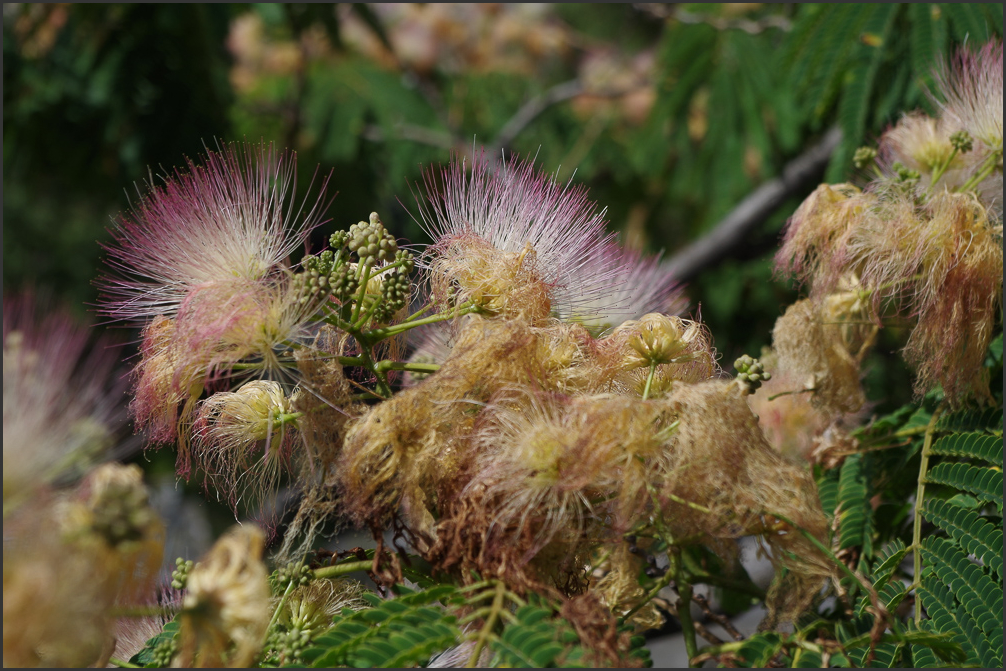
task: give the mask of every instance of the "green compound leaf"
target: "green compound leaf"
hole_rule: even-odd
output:
[[[997,584],[977,566],[953,543],[945,539],[929,537],[923,543],[922,551],[929,575],[937,578],[963,606],[965,610],[974,620],[983,633],[990,636],[996,634],[1001,640],[1003,631],[1002,620],[1003,611],[1001,586]],[[946,609],[950,611],[950,604],[944,604]],[[924,598],[923,605],[927,606]]]
[[[765,668],[771,660],[783,650],[786,635],[775,632],[759,632],[746,640],[737,652],[735,663],[739,666],[755,668]]]
[[[156,666],[155,653],[156,648],[163,643],[169,642],[177,635],[179,628],[179,624],[176,618],[165,624],[161,632],[153,637],[135,654],[128,660],[131,664],[135,664],[142,667],[149,667]]]
[[[848,457],[842,466],[839,480],[838,499],[840,539],[840,549],[863,546],[869,542],[872,512],[869,502],[866,478],[862,468],[862,455],[856,454]]]
[[[970,493],[981,500],[994,503],[1002,510],[1003,500],[1003,471],[990,468],[973,466],[962,463],[941,463],[932,468],[926,476],[926,482],[950,486]]]
[[[1001,408],[989,408],[983,410],[969,409],[943,415],[937,422],[937,429],[941,431],[962,432],[984,432],[1002,436],[1003,412]]]
[[[462,635],[456,624],[456,617],[438,606],[435,602],[448,601],[457,596],[457,590],[451,586],[441,585],[419,592],[398,588],[399,597],[386,601],[375,595],[364,595],[373,608],[357,612],[347,611],[335,618],[333,627],[314,641],[313,646],[303,653],[304,662],[314,667],[346,666],[359,668],[368,667],[394,668],[427,664],[433,655],[456,644]]]
[[[561,666],[581,667],[585,651],[579,646],[579,639],[567,621],[554,615],[553,611],[538,605],[528,604],[517,609],[515,616],[517,621],[507,626],[499,637],[491,640],[489,648],[495,654],[492,666],[539,668]]]
[[[923,510],[924,517],[948,533],[967,552],[975,556],[985,565],[989,567],[1002,580],[1003,559],[1002,554],[1003,531],[975,512],[946,501],[927,500]]]
[[[970,666],[986,666],[997,667],[1001,666],[1001,648],[998,654],[998,663],[989,664],[996,660],[996,651],[967,610],[956,603],[950,589],[939,580],[931,576],[923,579],[922,585],[917,591],[930,620],[921,623],[926,627],[953,637],[954,641],[962,648],[966,655],[966,663]],[[945,659],[942,663],[931,659],[925,653],[913,650],[917,666],[945,666]],[[1001,629],[999,638],[1001,642]]]
[[[971,433],[959,433],[941,438],[934,443],[932,447],[933,454],[979,459],[994,465],[1001,466],[1003,462],[1003,440],[1001,436],[973,432]]]

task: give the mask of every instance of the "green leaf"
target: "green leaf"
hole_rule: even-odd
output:
[[[1003,559],[1002,555],[1003,531],[973,511],[954,505],[950,501],[926,500],[923,510],[924,517],[945,531],[967,552],[975,556],[985,565],[991,568],[1002,581]]]
[[[969,561],[966,554],[947,539],[930,537],[923,541],[922,552],[928,570],[938,578],[964,607],[970,616],[974,618],[983,633],[990,634],[997,631],[1001,638],[1003,609],[1002,598],[1002,589],[977,566]]]
[[[966,663],[975,666],[984,666],[983,660],[995,659],[995,652],[968,611],[957,605],[949,588],[934,576],[924,577],[918,595],[930,620],[922,622],[938,632],[951,637],[960,645],[967,656]],[[938,655],[940,651],[934,648]]]
[[[1001,467],[1003,463],[1003,437],[981,433],[958,433],[938,439],[932,446],[932,452],[936,454],[979,459]]]
[[[855,454],[848,457],[842,465],[839,482],[838,501],[840,542],[840,549],[863,546],[869,542],[869,532],[872,509],[869,504],[869,499],[865,475],[862,470],[862,454]]]
[[[937,423],[937,430],[959,433],[968,432],[983,432],[1001,436],[1003,424],[1003,408],[987,408],[985,409],[968,409],[942,415]]]
[[[1003,476],[1002,471],[993,468],[979,467],[961,463],[948,463],[944,462],[933,467],[926,476],[926,482],[945,485],[969,492],[981,500],[995,503],[1001,511],[1003,503]]]
[[[737,651],[737,663],[751,667],[764,668],[782,649],[785,635],[777,632],[759,632],[744,641]]]

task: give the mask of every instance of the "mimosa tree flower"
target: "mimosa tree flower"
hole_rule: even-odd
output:
[[[512,159],[492,168],[486,154],[477,154],[469,170],[464,161],[456,159],[445,169],[425,172],[426,200],[417,198],[423,226],[434,241],[424,260],[432,272],[433,298],[445,302],[456,292],[455,300],[473,300],[490,310],[541,321],[554,311],[560,314],[574,312],[609,291],[625,271],[614,263],[584,276],[580,271],[605,255],[614,237],[605,231],[604,210],[598,211],[583,188],[571,184],[561,185],[552,177],[535,170],[533,163]]]
[[[938,92],[943,99],[943,115],[980,142],[988,151],[999,152],[999,162],[1001,168],[1003,143],[1003,46],[1001,41],[992,41],[976,52],[964,48],[959,51],[948,67],[944,67],[936,72]]]
[[[111,231],[113,242],[106,247],[110,270],[98,283],[103,292],[102,312],[116,320],[144,320],[160,315],[175,316],[190,293],[198,287],[236,280],[259,281],[271,276],[294,250],[305,243],[312,229],[320,224],[327,203],[324,197],[327,178],[313,204],[307,199],[298,208],[293,201],[296,179],[295,154],[277,151],[272,145],[244,145],[230,145],[217,151],[208,151],[201,165],[189,160],[188,173],[177,169],[173,176],[163,176],[163,185],[151,189],[129,215],[121,216]]]
[[[115,399],[123,391],[115,376],[117,350],[111,347],[107,339],[101,339],[90,347],[90,335],[87,328],[76,323],[68,313],[56,309],[48,313],[33,295],[4,296],[3,341],[4,418],[4,463],[3,492],[5,513],[33,491],[69,474],[81,475],[108,447],[112,431],[124,416]]]

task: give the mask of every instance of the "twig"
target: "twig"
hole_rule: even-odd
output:
[[[664,19],[672,17],[684,24],[707,24],[719,30],[736,29],[742,30],[751,34],[758,34],[769,28],[774,28],[787,32],[792,29],[792,22],[784,16],[778,15],[771,15],[756,19],[734,19],[701,14],[696,14],[677,8],[672,5],[653,3],[634,3],[634,8],[647,13],[657,18]]]
[[[769,15],[756,20],[746,19],[732,19],[707,15],[695,14],[679,9],[674,14],[674,18],[683,24],[707,24],[719,30],[738,29],[751,34],[757,34],[771,28],[778,29],[787,32],[792,29],[792,21],[780,15]]]
[[[516,113],[504,124],[492,142],[493,151],[487,153],[492,156],[498,155],[501,149],[506,149],[521,132],[535,119],[549,107],[581,95],[587,95],[606,98],[615,98],[625,95],[632,90],[622,89],[612,89],[592,90],[587,87],[577,78],[554,86],[528,101],[518,109]]]
[[[693,624],[695,633],[702,637],[712,645],[721,645],[725,642],[707,629],[702,623],[694,622]]]
[[[697,594],[692,596],[693,601],[701,607],[706,617],[720,625],[727,633],[737,641],[744,640],[744,636],[736,629],[728,617],[722,614],[716,613],[712,610],[706,598],[702,595]]]
[[[663,268],[680,281],[685,282],[692,280],[700,271],[719,262],[744,240],[745,236],[764,222],[787,198],[801,190],[808,183],[820,175],[841,140],[841,130],[837,127],[828,131],[818,143],[786,165],[781,176],[763,184],[745,198],[707,234],[680,250],[662,264]]]

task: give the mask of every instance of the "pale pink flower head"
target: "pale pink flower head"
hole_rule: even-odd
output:
[[[108,452],[111,435],[124,417],[121,395],[125,385],[115,371],[119,353],[105,337],[92,342],[88,328],[78,323],[64,310],[48,308],[32,294],[5,297],[3,309],[3,398],[4,402],[3,483],[5,512],[10,505],[38,488],[69,475],[79,475]]]
[[[558,307],[557,316],[564,321],[580,322],[596,336],[607,332],[628,320],[637,319],[646,314],[657,312],[669,315],[678,315],[688,306],[681,285],[660,262],[660,255],[645,257],[640,252],[612,243],[576,270],[572,283],[589,282],[591,277],[609,277],[611,283],[605,292],[598,292],[573,305]]]
[[[943,100],[943,116],[968,132],[989,151],[1003,151],[1003,46],[1001,41],[992,41],[976,52],[962,48],[948,66],[938,70],[936,76],[939,93]]]
[[[173,176],[164,176],[162,185],[152,189],[129,214],[120,218],[111,231],[113,242],[106,246],[110,271],[98,282],[103,294],[102,312],[116,320],[145,320],[158,315],[174,316],[194,287],[237,280],[257,281],[270,277],[296,248],[304,244],[313,228],[320,224],[327,202],[324,197],[326,179],[315,202],[305,201],[298,207],[293,199],[296,179],[295,154],[276,150],[272,145],[231,145],[216,151],[208,151],[203,163],[188,162],[188,173],[177,169]]]
[[[535,314],[576,310],[608,292],[613,282],[625,272],[613,264],[587,276],[582,270],[600,256],[604,256],[613,236],[606,233],[603,209],[599,212],[582,187],[556,182],[554,178],[535,169],[533,163],[511,159],[493,167],[483,151],[475,155],[470,170],[463,159],[454,159],[446,169],[425,172],[426,200],[417,198],[423,227],[435,242],[426,255],[426,263],[433,273],[434,299],[447,298],[437,295],[437,276],[446,277],[446,285],[455,284],[464,298],[484,301],[505,313],[518,307],[527,312],[521,301],[536,300]],[[542,296],[529,298],[530,293],[509,294],[517,284],[540,286]]]

